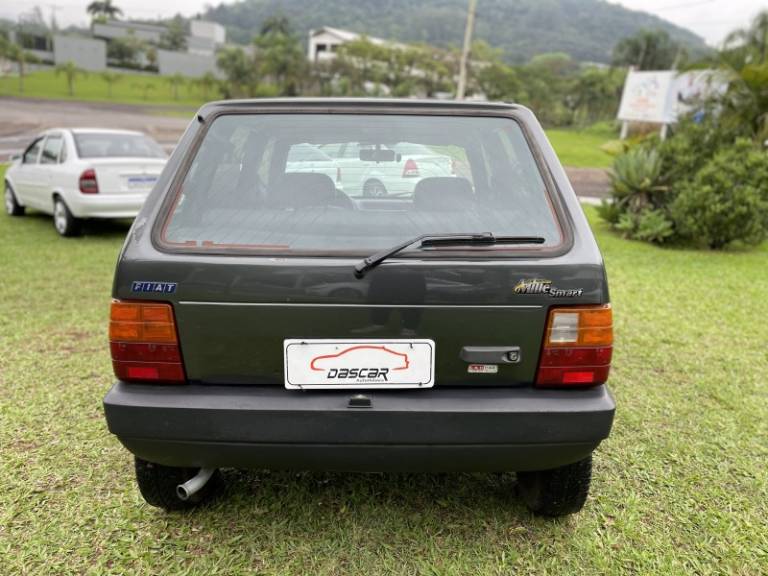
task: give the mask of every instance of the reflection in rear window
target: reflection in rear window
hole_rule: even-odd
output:
[[[243,250],[276,254],[368,254],[422,234],[490,232],[502,236],[542,236],[545,243],[521,248],[540,250],[560,245],[562,233],[541,174],[519,124],[510,118],[494,117],[318,114],[221,115],[212,122],[180,187],[179,194],[162,226],[161,241],[168,247],[196,250]],[[511,247],[500,245],[489,250],[506,251]]]
[[[88,158],[119,157],[142,158],[165,158],[165,153],[158,143],[143,134],[119,133],[80,133],[73,134],[79,158]]]

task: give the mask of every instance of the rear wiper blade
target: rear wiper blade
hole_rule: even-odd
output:
[[[517,244],[541,244],[545,243],[545,238],[536,236],[495,236],[489,232],[484,233],[454,234],[426,234],[415,237],[402,243],[369,256],[354,266],[354,274],[357,279],[363,278],[368,271],[377,266],[383,261],[418,243],[420,247],[439,246],[472,245]]]

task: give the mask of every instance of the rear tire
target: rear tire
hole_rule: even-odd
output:
[[[177,486],[192,478],[198,473],[199,469],[193,468],[170,467],[149,462],[135,457],[135,468],[137,484],[144,499],[150,505],[170,511],[189,510],[211,499],[218,491],[222,482],[220,473],[217,469],[206,485],[185,501],[180,499],[177,494]]]
[[[62,237],[70,237],[79,235],[81,230],[81,221],[73,216],[63,199],[58,196],[54,198],[53,222],[56,230]]]
[[[556,517],[578,512],[583,508],[588,494],[591,481],[592,455],[585,459],[565,466],[549,470],[529,472],[521,472],[517,474],[519,492],[526,505],[534,514],[551,517]]]
[[[25,212],[25,207],[19,204],[11,186],[8,182],[5,182],[4,201],[6,211],[9,216],[22,216]]]
[[[388,192],[386,187],[380,180],[376,179],[372,179],[365,182],[363,188],[363,197],[384,197],[388,195]]]

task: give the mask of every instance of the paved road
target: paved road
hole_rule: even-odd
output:
[[[7,161],[10,155],[20,152],[39,131],[55,127],[91,127],[141,130],[151,135],[168,150],[173,148],[194,113],[189,110],[189,118],[163,115],[165,108],[98,103],[0,97],[0,162]],[[567,173],[578,196],[590,199],[598,199],[608,196],[610,184],[606,170],[587,168],[567,168]]]
[[[43,130],[56,127],[91,127],[141,130],[153,136],[159,143],[168,148],[172,148],[182,133],[194,112],[189,112],[189,118],[167,116],[161,115],[163,109],[103,103],[91,103],[34,99],[22,99],[1,97],[0,102],[0,161],[6,161],[10,155],[20,152],[36,134]]]

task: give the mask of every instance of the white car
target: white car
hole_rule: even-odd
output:
[[[437,152],[426,146],[419,144],[403,142],[389,146],[354,143],[326,144],[322,145],[317,148],[334,160],[337,171],[336,186],[350,196],[377,197],[411,195],[419,181],[428,177],[447,177],[456,175],[456,162],[452,157]]]
[[[23,215],[27,207],[53,215],[55,230],[64,237],[78,234],[82,218],[135,218],[166,164],[166,154],[157,142],[141,132],[81,128],[77,129],[53,129],[40,134],[19,157],[13,160],[5,175],[5,204],[7,213],[12,216]]]

